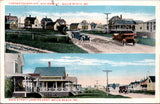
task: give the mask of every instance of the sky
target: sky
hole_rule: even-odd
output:
[[[82,21],[82,20],[86,20],[90,23],[92,22],[105,24],[106,22],[106,15],[103,13],[111,13],[109,16],[109,18],[113,17],[118,15],[119,17],[122,13],[122,17],[126,19],[130,19],[146,21],[153,19],[155,19],[155,6],[13,6],[9,5],[5,6],[5,15],[7,15],[10,13],[13,15],[19,16],[18,17],[22,23],[24,22],[24,18],[29,15],[36,17],[40,20],[44,17],[46,16],[50,18],[52,18],[53,21],[57,21],[55,20],[61,17],[67,21],[67,24],[74,23],[78,23]]]
[[[38,67],[48,67],[48,61],[52,62],[51,63],[51,67],[65,67],[66,72],[69,76],[73,76],[78,78],[78,83],[83,85],[82,86],[84,87],[89,86],[93,86],[96,84],[96,80],[98,80],[98,84],[104,86],[106,85],[106,73],[102,71],[105,70],[110,70],[113,72],[109,72],[109,83],[118,83],[122,85],[126,85],[134,81],[138,81],[145,78],[146,76],[150,76],[155,75],[155,54],[56,54],[58,53],[50,54],[45,54],[42,53],[38,54],[23,54],[24,58],[25,65],[23,67],[23,73],[34,73],[35,68]]]

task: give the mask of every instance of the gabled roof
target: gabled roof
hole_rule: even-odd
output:
[[[18,21],[18,17],[17,16],[5,15],[5,18],[8,22],[8,20],[17,21]]]
[[[149,77],[153,83],[154,81],[155,83],[155,76],[149,76]]]
[[[53,22],[51,18],[45,18],[41,19],[44,20],[48,22],[48,21]]]
[[[57,19],[56,22],[57,22],[61,25],[66,25],[66,21],[65,20],[60,18],[61,19]]]
[[[131,20],[117,20],[116,19],[115,24],[124,25],[131,24],[135,24],[135,21]]]
[[[36,67],[35,71],[33,72],[39,74],[41,75],[39,76],[63,76],[65,73],[65,67]]]
[[[37,17],[26,17],[25,20],[29,20],[31,24],[34,24],[34,22],[36,18]]]

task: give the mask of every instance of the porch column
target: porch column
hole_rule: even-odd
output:
[[[48,88],[48,82],[46,82],[46,91]]]
[[[26,76],[24,77],[25,79],[25,91],[27,91],[27,85],[26,80]]]
[[[56,91],[57,89],[57,80],[56,82]]]

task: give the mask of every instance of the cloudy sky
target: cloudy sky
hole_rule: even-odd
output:
[[[122,14],[123,18],[130,19],[140,20],[147,21],[153,19],[155,19],[155,7],[153,6],[11,6],[7,5],[5,8],[5,15],[8,15],[10,12],[13,16],[14,15],[18,16],[22,23],[23,21],[24,23],[24,18],[29,15],[36,16],[40,20],[44,17],[46,16],[50,18],[54,21],[59,18],[64,18],[67,22],[67,24],[81,22],[82,20],[86,20],[91,23],[92,22],[105,24],[106,22],[106,17],[104,13],[111,13],[109,16],[110,19],[113,16],[118,16]]]
[[[78,82],[84,86],[92,85],[96,84],[96,79],[100,85],[106,85],[106,73],[103,72],[103,70],[111,70],[113,71],[109,73],[109,83],[118,83],[123,85],[128,84],[132,81],[139,80],[143,79],[146,76],[151,75],[155,75],[155,54],[23,54],[24,56],[25,65],[23,68],[23,72],[26,73],[33,73],[36,67],[48,67],[48,61],[50,61],[52,67],[65,67],[66,71],[66,73],[70,76],[75,76],[78,78]]]

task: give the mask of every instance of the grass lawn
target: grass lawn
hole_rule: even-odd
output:
[[[46,34],[62,34],[58,31],[51,30],[37,29],[23,29],[25,30],[20,29],[20,30],[17,31],[27,31],[35,33]]]
[[[71,40],[66,37],[59,37],[57,40],[57,37],[52,35],[46,36],[38,35],[34,35],[34,38],[32,38],[32,34],[19,34],[19,35],[16,33],[7,33],[7,31],[5,35],[5,39],[7,42],[20,43],[18,44],[23,44],[31,46],[42,49],[46,49],[47,50],[56,52],[61,53],[87,53],[87,52],[73,44]]]
[[[144,91],[138,90],[140,91],[130,91],[130,93],[140,93],[152,95],[155,95],[155,91]]]
[[[91,90],[85,90],[84,93],[79,93],[79,94],[75,96],[61,97],[57,97],[60,98],[128,98],[130,97],[126,97],[119,95],[113,95],[109,94],[108,97],[105,92],[98,90],[93,89]]]

